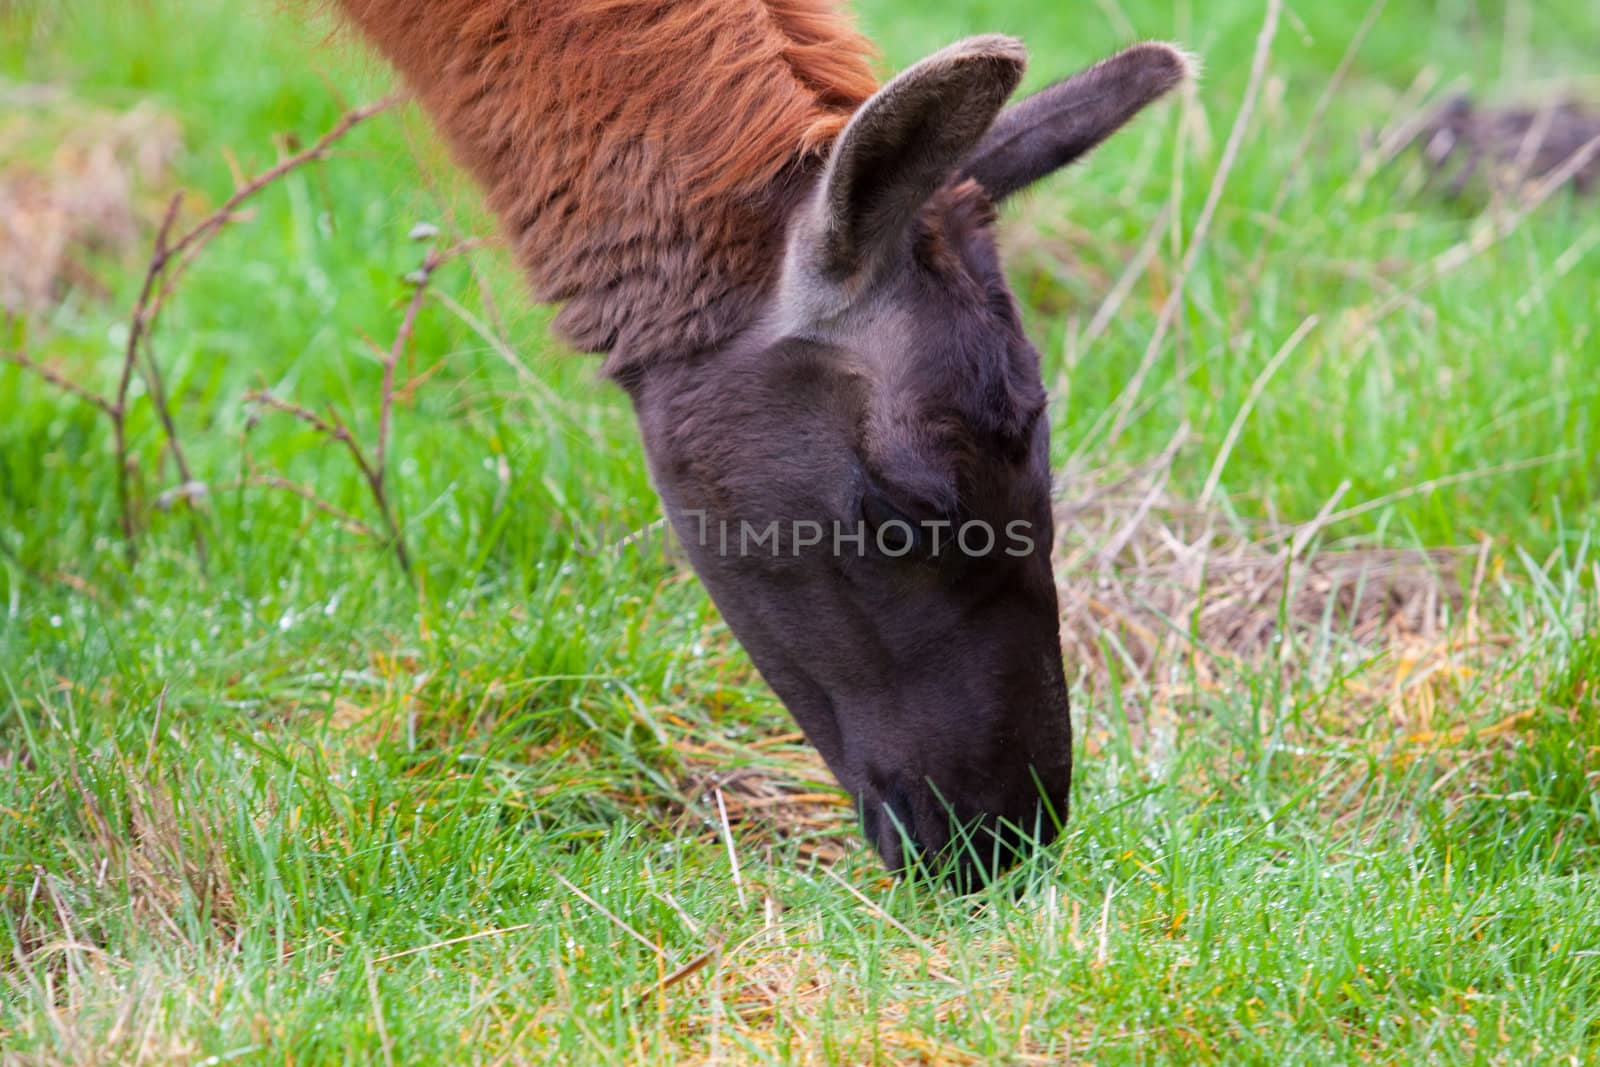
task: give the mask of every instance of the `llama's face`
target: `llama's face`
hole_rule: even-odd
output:
[[[866,832],[895,870],[926,863],[968,887],[1017,856],[1019,844],[1051,840],[1066,816],[1071,772],[1071,738],[1053,574],[1048,429],[1037,354],[1023,334],[992,240],[993,202],[1060,163],[1065,136],[1050,140],[1034,115],[1020,128],[994,118],[1021,74],[1020,46],[989,37],[949,48],[895,79],[850,124],[812,195],[791,220],[784,271],[763,323],[726,351],[653,369],[632,387],[652,470],[679,538],[730,627],[859,806]]]
[[[652,374],[636,395],[653,472],[680,541],[734,633],[859,805],[866,830],[892,868],[909,864],[901,832],[927,860],[947,858],[953,822],[1005,823],[1035,840],[1049,840],[1066,814],[1072,748],[1051,564],[1051,502],[1047,422],[1036,354],[1020,332],[988,235],[981,192],[971,189],[926,217],[927,231],[903,269],[853,315],[810,337],[791,336],[722,353],[709,364]],[[995,840],[980,833],[957,859],[964,885],[974,864],[993,865]]]

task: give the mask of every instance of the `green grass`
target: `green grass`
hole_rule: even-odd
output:
[[[107,421],[13,366],[0,370],[0,1057],[21,1062],[1039,1062],[1595,1062],[1600,1055],[1600,618],[1592,544],[1600,522],[1600,295],[1593,249],[1596,204],[1562,194],[1449,277],[1429,282],[1428,264],[1495,216],[1419,191],[1415,158],[1365,170],[1365,147],[1421,72],[1511,98],[1536,79],[1591,73],[1600,17],[1592,3],[1390,3],[1299,159],[1295,150],[1366,6],[1334,2],[1285,13],[1267,82],[1176,322],[1118,440],[1097,432],[1145,351],[1244,93],[1261,4],[862,3],[862,20],[895,68],[963,33],[1007,29],[1029,40],[1034,86],[1120,44],[1119,20],[1202,53],[1207,74],[1190,106],[1164,108],[1011,214],[1012,267],[1055,388],[1056,457],[1089,468],[1151,457],[1187,422],[1173,489],[1195,496],[1257,375],[1308,314],[1321,322],[1260,395],[1222,474],[1221,499],[1241,515],[1309,519],[1349,481],[1341,506],[1402,494],[1328,532],[1335,541],[1392,545],[1489,543],[1479,647],[1435,649],[1434,673],[1406,668],[1406,647],[1291,671],[1249,666],[1219,685],[1158,694],[1100,681],[1076,693],[1083,748],[1068,839],[974,899],[886,881],[835,802],[797,801],[805,818],[735,821],[736,877],[704,776],[736,768],[814,794],[831,789],[681,563],[655,553],[579,553],[573,543],[658,516],[624,398],[552,343],[499,251],[442,269],[435,289],[486,321],[497,308],[533,385],[442,300],[424,305],[407,373],[433,372],[395,411],[391,483],[417,573],[408,583],[389,553],[287,492],[218,488],[202,514],[211,558],[198,566],[188,511],[150,506],[177,479],[149,404],[130,414],[142,556],[125,563]],[[333,160],[276,184],[203,256],[161,321],[154,341],[196,477],[219,488],[239,481],[245,456],[371,524],[378,520],[350,458],[289,418],[243,401],[256,387],[341,413],[367,441],[376,433],[381,348],[394,336],[422,250],[406,234],[421,219],[484,233],[482,209],[411,112],[358,128]],[[287,132],[306,142],[386,84],[381,70],[265,0],[0,5],[0,79],[58,85],[80,103],[121,111],[147,99],[182,125],[191,218],[232,191],[228,151],[248,173],[270,164]],[[114,384],[141,262],[96,260],[113,292],[11,323],[0,337],[103,393]],[[1167,204],[1174,220],[1119,316],[1092,346],[1076,340]],[[1140,716],[1161,699],[1170,715],[1160,737]],[[1397,285],[1415,294],[1374,323]]]

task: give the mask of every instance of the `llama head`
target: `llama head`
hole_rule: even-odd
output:
[[[859,806],[865,830],[892,868],[936,867],[967,888],[1014,860],[1024,845],[1051,840],[1066,816],[1071,770],[1071,738],[1053,573],[1048,429],[1038,355],[1023,332],[992,234],[995,203],[1086,152],[1186,76],[1183,54],[1165,45],[1140,45],[1006,108],[1023,72],[1024,50],[1011,38],[982,36],[937,52],[892,80],[858,110],[790,211],[781,275],[759,320],[728,347],[655,367],[629,383],[656,483],[690,559],[734,633]]]

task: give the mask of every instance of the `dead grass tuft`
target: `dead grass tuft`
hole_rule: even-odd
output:
[[[46,87],[24,86],[0,88],[0,183],[0,309],[10,313],[38,312],[60,301],[73,289],[104,298],[111,289],[95,275],[91,263],[98,256],[125,257],[135,252],[146,238],[147,220],[157,217],[182,143],[177,122],[146,102],[121,113],[90,107]]]
[[[847,834],[854,823],[849,797],[835,785],[818,752],[805,745],[801,733],[789,732],[758,740],[747,751],[737,752],[714,741],[679,746],[683,769],[679,789],[690,801],[678,817],[682,827],[699,826],[699,836],[712,841],[723,833],[723,812],[741,847],[771,848],[783,842],[792,846],[801,857],[831,866],[858,850]]]
[[[197,913],[208,918],[213,929],[225,934],[232,928],[236,911],[234,891],[225,856],[202,805],[173,786],[157,768],[136,766],[123,757],[89,770],[71,756],[61,787],[83,815],[84,833],[58,838],[63,860],[54,870],[36,868],[28,885],[17,885],[0,900],[0,905],[12,912],[20,955],[59,954],[59,965],[45,970],[69,979],[85,960],[109,960],[108,915],[125,912],[113,921],[170,934],[178,944],[192,945],[192,931],[182,916]]]
[[[38,1010],[17,1016],[19,1027],[10,1033],[0,1030],[0,1067],[99,1067],[105,1065],[183,1065],[203,1062],[194,1039],[183,1037],[174,1017],[186,1014],[196,998],[185,989],[173,989],[171,977],[152,967],[136,969],[120,961],[88,957],[93,981],[88,983],[73,976],[58,982],[51,973],[35,979],[32,1001]],[[30,1048],[29,1052],[8,1051],[3,1044],[8,1037]],[[82,946],[54,945],[55,951],[81,953]]]
[[[1249,521],[1175,497],[1168,488],[1176,446],[1146,465],[1124,472],[1097,472],[1065,479],[1071,494],[1057,506],[1057,565],[1064,651],[1083,679],[1101,689],[1112,669],[1148,692],[1182,681],[1204,685],[1273,659],[1291,673],[1303,666],[1307,647],[1342,648],[1371,653],[1404,640],[1438,641],[1465,605],[1461,573],[1478,549],[1316,548],[1317,538],[1336,517],[1337,496],[1316,519],[1296,526]]]

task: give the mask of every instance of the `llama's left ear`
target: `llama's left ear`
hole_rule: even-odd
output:
[[[825,175],[817,229],[812,233],[811,267],[829,281],[842,282],[869,269],[903,240],[922,205],[972,152],[1022,77],[1027,54],[1020,40],[993,34],[966,39],[925,58],[890,81],[861,106],[835,144]]]
[[[1089,152],[1150,104],[1193,75],[1194,62],[1186,53],[1169,44],[1151,42],[1133,46],[1086,70],[1056,83],[1005,109],[992,124],[963,170],[967,176],[976,179],[996,202]]]

